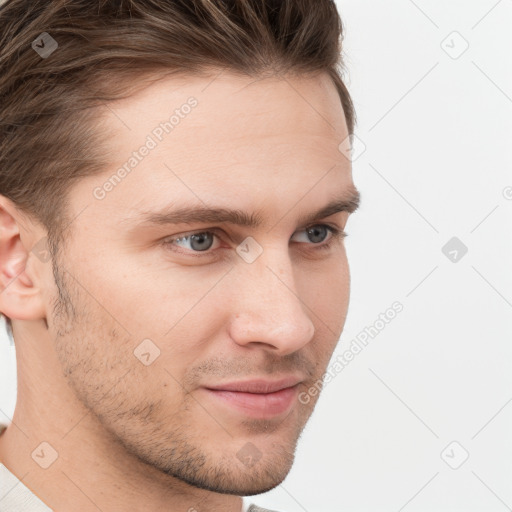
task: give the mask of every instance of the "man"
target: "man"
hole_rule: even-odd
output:
[[[8,0],[0,10],[0,86],[1,106],[0,179],[0,309],[11,327],[17,355],[18,395],[13,420],[0,437],[0,457],[3,482],[0,510],[158,511],[261,511],[242,498],[275,489],[290,471],[299,437],[318,400],[317,388],[342,331],[348,310],[350,277],[343,239],[348,218],[360,201],[345,148],[355,125],[351,99],[340,77],[341,25],[334,3],[327,0],[191,0],[53,1]]]

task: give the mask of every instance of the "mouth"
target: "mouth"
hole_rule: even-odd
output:
[[[221,406],[226,407],[239,413],[253,418],[268,419],[288,413],[297,402],[298,388],[302,380],[295,377],[288,377],[277,381],[257,380],[229,383],[203,388],[211,399]]]

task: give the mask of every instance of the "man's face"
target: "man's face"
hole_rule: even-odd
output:
[[[297,441],[319,397],[313,394],[309,403],[297,398],[321,379],[344,325],[349,299],[349,272],[343,240],[334,236],[329,227],[344,230],[349,214],[345,211],[301,221],[354,191],[349,162],[337,148],[348,135],[339,96],[326,74],[315,78],[250,80],[224,73],[216,78],[164,78],[135,96],[111,106],[104,122],[98,124],[110,146],[111,166],[102,175],[81,180],[70,192],[71,232],[57,264],[57,280],[61,293],[47,298],[49,332],[65,374],[78,399],[94,414],[115,443],[149,465],[198,487],[231,494],[248,495],[269,491],[283,480],[291,468]],[[150,216],[183,208],[210,208],[236,210],[261,220],[255,227],[215,220],[171,223],[143,221]],[[257,380],[276,382],[288,377],[287,386],[300,382],[294,389],[271,394],[215,391],[206,389]],[[178,108],[179,121],[169,133],[157,129]],[[136,150],[140,158],[129,172],[117,172]]]

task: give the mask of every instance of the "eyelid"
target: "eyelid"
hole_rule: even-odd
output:
[[[304,242],[295,242],[301,244],[309,245],[314,249],[318,250],[322,248],[328,248],[337,240],[341,240],[349,235],[340,227],[334,224],[323,222],[317,222],[298,229],[293,233],[292,237],[297,233],[302,232],[314,227],[321,226],[326,227],[330,233],[331,236],[325,241],[317,244],[313,243],[308,244]],[[183,233],[164,238],[162,241],[163,246],[173,247],[173,242],[182,238],[186,238],[196,234],[210,233],[221,239],[219,232],[225,233],[221,228],[207,228]],[[198,251],[170,249],[175,252],[193,257],[211,256],[216,250],[211,248],[205,251]]]

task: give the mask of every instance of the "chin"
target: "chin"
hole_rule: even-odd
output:
[[[222,494],[242,496],[252,496],[267,492],[275,488],[283,482],[289,473],[294,461],[294,453],[281,448],[278,453],[262,458],[250,467],[244,465],[235,457],[229,461],[224,458],[218,461],[208,457],[202,457],[200,464],[198,460],[186,469],[196,467],[194,471],[185,470],[185,466],[172,466],[165,468],[160,467],[159,470],[194,487]]]
[[[291,467],[278,474],[265,473],[263,477],[259,472],[256,476],[246,472],[245,476],[239,473],[231,478],[228,474],[223,475],[220,479],[218,474],[217,478],[212,480],[194,479],[182,479],[191,486],[221,494],[225,494],[241,496],[252,496],[265,493],[275,488],[283,482],[287,476]]]

